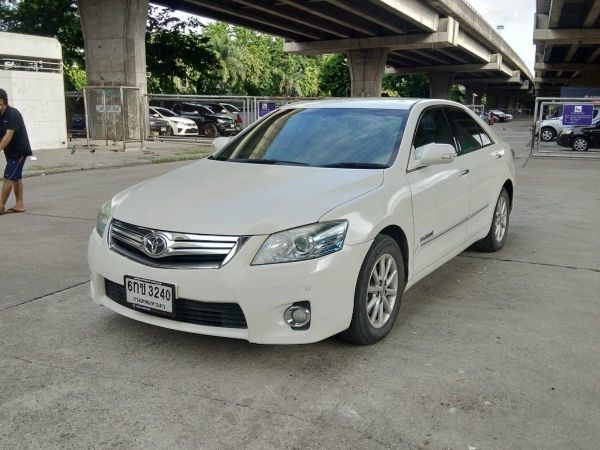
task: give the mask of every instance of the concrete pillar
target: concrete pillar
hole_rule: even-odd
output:
[[[487,108],[488,110],[493,109],[498,109],[499,107],[498,100],[498,96],[497,92],[493,91],[488,91],[486,96],[487,100]]]
[[[512,110],[516,109],[516,97],[513,95],[511,95],[507,97],[507,108],[508,110]]]
[[[387,61],[388,49],[382,48],[371,49],[349,50],[347,53],[350,70],[352,87],[351,88],[351,97],[380,97],[382,88],[381,84],[385,71],[385,66]]]
[[[428,76],[430,84],[430,98],[441,99],[450,99],[450,94],[451,88],[454,80],[455,72],[436,72],[434,73],[429,73]]]
[[[143,95],[147,91],[146,68],[145,35],[149,0],[105,0],[101,2],[94,0],[78,0],[78,4],[85,43],[85,60],[88,85],[103,86],[121,86],[140,87]]]

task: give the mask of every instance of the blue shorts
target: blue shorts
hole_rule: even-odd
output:
[[[22,173],[26,158],[24,155],[15,159],[7,159],[6,166],[4,174],[4,179],[14,181],[18,181],[22,179]]]

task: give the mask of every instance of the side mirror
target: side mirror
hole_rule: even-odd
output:
[[[230,137],[218,137],[213,140],[212,145],[215,153],[219,151],[230,141]]]
[[[422,165],[426,166],[452,163],[457,156],[457,153],[455,149],[452,145],[446,144],[431,143],[417,149],[416,150],[416,160]]]

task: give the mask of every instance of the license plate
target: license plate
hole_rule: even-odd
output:
[[[161,131],[166,131],[166,127],[161,127]]]
[[[166,316],[173,316],[175,312],[174,306],[175,296],[175,285],[128,276],[125,276],[126,301],[134,308],[140,310],[151,313]]]

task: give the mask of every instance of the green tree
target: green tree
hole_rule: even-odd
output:
[[[147,49],[147,69],[151,74],[148,83],[151,92],[177,93],[186,91],[193,90],[199,79],[208,84],[212,68],[217,62],[207,44],[207,40],[197,31],[201,25],[197,19],[182,20],[174,16],[172,10],[150,6],[146,39]],[[0,31],[5,31],[37,35],[56,37],[62,45],[65,77],[65,89],[70,90],[80,90],[85,83],[85,61],[83,36],[78,12],[75,0],[0,0]]]
[[[351,78],[346,56],[342,54],[336,54],[334,55],[328,55],[323,58],[319,80],[319,89],[322,95],[334,97],[343,97],[348,96],[351,86]]]
[[[0,0],[0,31],[4,31],[54,37],[58,39],[63,49],[63,59],[65,67],[65,86],[67,90],[75,90],[81,83],[81,70],[84,66],[83,37],[75,0]]]
[[[211,70],[217,63],[217,57],[208,44],[209,39],[196,31],[202,25],[196,18],[180,19],[173,15],[173,10],[158,7],[150,6],[146,34],[146,51],[147,67],[150,74],[148,81],[148,88],[151,93],[192,93],[196,90],[199,80],[208,84],[215,79]]]

